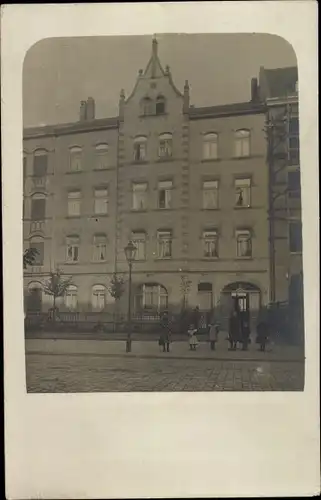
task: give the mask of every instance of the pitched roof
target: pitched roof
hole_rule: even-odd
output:
[[[116,128],[118,124],[118,117],[113,117],[111,118],[96,119],[88,121],[81,121],[72,123],[58,124],[35,127],[24,128],[23,132],[24,138],[39,136],[50,135],[59,135],[75,133],[80,132],[85,132],[93,130],[109,128]]]
[[[296,83],[298,80],[298,67],[285,67],[287,68],[265,69],[264,70],[268,87],[268,97],[285,97],[296,93]]]
[[[239,103],[228,104],[206,107],[189,107],[189,114],[191,119],[211,117],[214,116],[221,116],[230,115],[245,114],[262,113],[265,111],[265,107],[262,103],[246,102]]]

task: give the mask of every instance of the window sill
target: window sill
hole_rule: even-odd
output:
[[[159,211],[168,211],[173,210],[173,207],[164,207],[166,208],[157,207],[156,210]]]
[[[105,260],[101,260],[97,261],[95,260],[91,260],[90,263],[93,264],[105,264],[109,261]]]
[[[301,256],[302,256],[302,250],[300,251],[290,251],[290,255],[296,256],[294,255]]]
[[[218,261],[219,259],[219,257],[202,257],[202,259],[200,260],[205,261]]]
[[[67,214],[66,219],[81,219],[81,215],[68,215]]]
[[[98,172],[102,171],[103,172],[110,170],[114,170],[116,168],[114,167],[108,167],[104,168],[93,168],[93,171]]]
[[[253,208],[251,205],[245,205],[243,206],[234,206],[235,211],[236,210],[239,210]]]
[[[157,257],[153,260],[156,261],[167,261],[172,259],[172,257]]]
[[[80,261],[65,261],[65,263],[63,264],[70,265],[75,265],[80,264]]]
[[[148,161],[146,160],[132,160],[131,164],[134,165],[147,165],[148,163]]]
[[[131,208],[130,213],[146,213],[147,211],[147,209],[132,209]]]
[[[156,164],[157,163],[169,162],[174,161],[174,158],[171,156],[167,157],[160,157],[156,160]]]
[[[205,158],[207,159],[203,159],[202,158],[201,163],[206,163],[219,162],[223,160],[220,158]]]
[[[90,217],[93,219],[102,218],[108,217],[110,215],[107,213],[96,213],[98,214],[94,214]]]
[[[215,207],[211,208],[202,208],[201,210],[205,212],[217,211],[221,209],[218,207],[213,208]]]
[[[253,260],[253,256],[246,256],[240,257],[242,256],[238,256],[234,259],[237,260],[243,260],[241,261],[246,260]]]
[[[83,170],[79,170],[77,171],[66,171],[65,174],[67,175],[80,174],[84,172]]]
[[[140,113],[139,118],[153,118],[163,116],[168,116],[168,113],[166,112],[162,113],[159,113],[141,114]]]

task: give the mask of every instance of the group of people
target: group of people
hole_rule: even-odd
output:
[[[233,311],[229,320],[229,329],[228,334],[229,350],[236,350],[239,343],[242,345],[242,350],[246,351],[251,341],[250,336],[251,334],[250,323],[247,317],[236,311]],[[162,318],[161,325],[161,331],[159,339],[159,346],[162,347],[163,352],[169,352],[171,340],[172,332],[171,324],[167,314],[165,313]],[[269,331],[267,323],[261,320],[257,325],[256,330],[256,341],[259,345],[259,350],[263,352],[265,351],[269,335]],[[217,341],[219,337],[220,327],[217,322],[211,322],[208,329],[208,339],[211,350],[215,350]],[[199,343],[197,336],[198,328],[198,324],[190,324],[187,332],[188,336],[188,341],[190,350],[195,351]]]

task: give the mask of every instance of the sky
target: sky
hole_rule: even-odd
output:
[[[119,91],[123,88],[127,97],[131,92],[136,81],[139,69],[145,69],[151,54],[151,36],[118,36],[114,37],[51,38],[38,41],[26,54],[23,70],[23,117],[24,127],[37,126],[78,121],[80,101],[92,96],[96,103],[96,118],[118,116]],[[207,106],[246,101],[250,99],[251,77],[258,77],[260,66],[271,69],[296,65],[296,57],[291,45],[283,39],[274,35],[262,34],[211,34],[207,35],[187,34],[156,34],[159,58],[163,67],[170,66],[174,83],[182,92],[185,80],[189,80],[191,104],[197,106]]]

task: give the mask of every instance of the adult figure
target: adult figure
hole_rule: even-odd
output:
[[[268,342],[269,330],[267,322],[264,320],[260,320],[262,321],[259,321],[256,329],[257,331],[257,342],[259,345],[259,350],[263,352],[265,352],[266,344]]]
[[[250,324],[247,317],[244,317],[242,321],[241,328],[242,346],[242,350],[248,350],[248,347],[250,339]]]
[[[236,350],[237,346],[237,343],[240,339],[240,320],[239,316],[236,311],[233,311],[230,317],[229,324],[229,336],[230,350]]]
[[[219,326],[217,323],[213,322],[211,322],[209,326],[209,337],[211,351],[216,349],[216,343],[218,339],[219,330]]]
[[[200,315],[199,307],[197,305],[193,311],[192,320],[192,324],[193,324],[195,329],[197,330],[199,329]]]
[[[164,313],[161,320],[161,333],[159,341],[159,343],[163,348],[163,352],[169,352],[170,350],[169,345],[170,347],[171,337],[170,324],[168,314],[169,313],[165,312]]]

